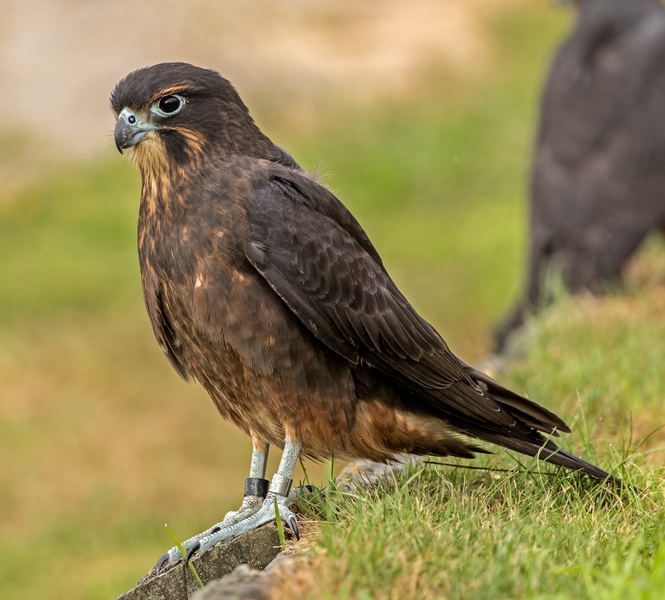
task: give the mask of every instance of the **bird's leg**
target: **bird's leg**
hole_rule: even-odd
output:
[[[234,511],[229,511],[225,516],[223,522],[212,527],[207,533],[213,533],[224,524],[232,524],[237,523],[259,510],[267,494],[269,486],[269,481],[265,479],[266,466],[269,450],[269,444],[260,440],[253,435],[253,446],[252,457],[249,476],[245,482],[244,498],[242,504],[238,510]]]
[[[195,547],[201,538],[214,534],[223,527],[237,523],[259,511],[268,492],[269,481],[265,479],[265,474],[269,448],[269,444],[261,440],[252,433],[253,447],[249,478],[246,479],[244,497],[242,504],[238,510],[228,512],[225,516],[223,521],[218,523],[201,533],[186,540],[183,544],[184,549],[188,553]],[[155,567],[158,572],[165,566],[179,562],[183,557],[177,547],[173,547],[159,559]]]
[[[233,519],[221,523],[219,529],[201,537],[188,550],[188,558],[197,551],[204,551],[219,542],[233,539],[239,535],[255,529],[262,525],[272,521],[276,519],[275,498],[277,502],[277,509],[283,522],[299,537],[296,517],[289,509],[298,494],[296,490],[291,491],[292,476],[300,451],[300,443],[290,441],[287,437],[278,471],[273,476],[267,495],[260,508],[254,513],[239,521]]]

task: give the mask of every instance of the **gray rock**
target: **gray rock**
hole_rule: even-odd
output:
[[[296,575],[296,570],[309,568],[310,564],[309,558],[292,554],[288,550],[278,555],[263,571],[251,568],[247,565],[242,565],[236,568],[234,572],[217,581],[212,582],[203,589],[199,590],[192,596],[191,600],[270,600],[270,592],[279,580]]]
[[[255,569],[264,569],[277,555],[280,551],[279,537],[275,525],[267,525],[256,530],[246,533],[231,541],[218,545],[195,557],[191,561],[204,584],[220,578],[232,572],[240,565],[247,565]],[[157,576],[153,570],[139,582],[138,586],[120,596],[115,600],[187,600],[200,588],[189,568],[181,563]]]

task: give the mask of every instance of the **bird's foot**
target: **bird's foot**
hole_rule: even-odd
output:
[[[284,496],[270,492],[265,499],[255,496],[245,496],[241,507],[236,511],[231,511],[226,514],[224,520],[216,524],[207,530],[182,542],[186,555],[187,562],[195,553],[207,550],[219,542],[230,540],[242,534],[257,528],[276,519],[275,502],[276,497],[278,510],[283,523],[291,529],[298,539],[299,537],[297,522],[295,515],[289,510],[299,493],[301,489],[297,488],[290,491],[289,496]],[[183,557],[178,547],[173,547],[161,557],[155,565],[155,569],[157,573],[164,569],[174,565],[181,561]]]
[[[242,504],[238,510],[227,512],[222,522],[215,525],[202,535],[213,534],[215,530],[227,525],[235,524],[245,519],[259,511],[263,503],[264,497],[254,496],[244,496]]]
[[[250,495],[244,497],[242,504],[237,511],[230,511],[225,515],[224,520],[214,525],[205,531],[190,538],[182,543],[183,547],[188,554],[200,539],[214,534],[223,527],[229,525],[233,525],[249,517],[257,512],[261,509],[264,498]],[[160,557],[155,566],[157,574],[162,570],[178,563],[183,557],[178,547],[176,545]]]
[[[188,552],[187,560],[195,553],[205,551],[219,542],[226,541],[253,530],[265,524],[275,520],[278,511],[283,523],[299,538],[297,519],[290,509],[298,492],[295,490],[287,496],[272,493],[268,494],[257,512],[239,521],[223,522],[221,528],[202,537],[198,541],[198,545],[193,546]]]

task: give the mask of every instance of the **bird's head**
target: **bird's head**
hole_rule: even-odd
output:
[[[261,157],[272,144],[260,131],[250,116],[248,110],[231,84],[216,72],[184,63],[163,63],[132,72],[117,84],[111,95],[111,106],[117,118],[115,129],[115,142],[119,151],[130,150],[131,157],[143,171],[159,172],[174,166],[185,167],[189,164],[196,166],[205,156],[243,154]]]

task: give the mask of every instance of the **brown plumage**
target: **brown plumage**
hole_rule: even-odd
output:
[[[141,170],[143,183],[138,227],[140,266],[146,306],[157,341],[180,376],[196,378],[208,392],[221,414],[253,437],[259,448],[264,441],[283,448],[286,438],[300,442],[303,454],[317,459],[330,456],[384,460],[400,452],[469,458],[482,450],[467,437],[487,441],[604,479],[607,473],[559,449],[544,436],[570,430],[554,413],[513,392],[459,360],[432,326],[419,316],[393,283],[367,235],[342,203],[259,130],[231,84],[214,72],[181,63],[159,64],[130,74],[113,90],[112,107],[119,119],[115,140],[121,150],[126,148]]]

